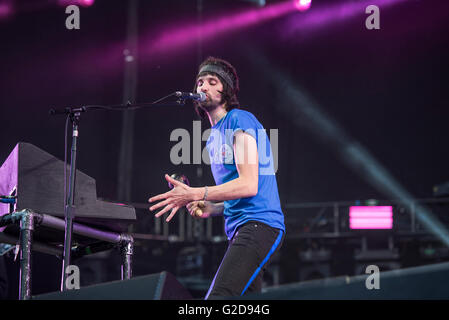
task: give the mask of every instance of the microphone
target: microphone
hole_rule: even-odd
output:
[[[178,173],[173,173],[175,174],[170,175],[171,178],[181,182],[189,186],[190,186],[190,184],[188,178],[184,175],[182,175]],[[194,213],[195,216],[200,217],[202,216],[203,212],[204,211],[200,210],[205,208],[205,204],[204,201],[199,201],[198,206]],[[168,185],[169,188],[172,189],[175,187],[169,182]],[[200,94],[204,95],[206,94],[202,93]]]
[[[190,99],[201,102],[206,101],[207,97],[205,93],[202,92],[198,93],[194,93],[177,91],[175,94],[176,96],[181,98],[182,99]]]
[[[194,213],[196,215],[194,216],[201,217],[203,214],[202,208],[203,209],[205,208],[205,204],[204,201],[199,201],[198,203],[198,207],[195,211]]]

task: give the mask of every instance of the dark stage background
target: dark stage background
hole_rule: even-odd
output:
[[[320,137],[320,127],[310,131],[306,123],[296,122],[282,108],[289,103],[289,86],[301,88],[327,116],[345,130],[346,134],[366,148],[377,161],[415,198],[433,198],[433,186],[449,180],[449,149],[447,145],[449,109],[449,38],[449,3],[443,0],[405,1],[383,8],[380,4],[381,30],[366,30],[364,10],[344,20],[335,19],[323,26],[313,26],[294,32],[291,26],[304,16],[327,6],[351,1],[316,0],[309,11],[302,13],[293,11],[279,17],[203,39],[200,45],[195,37],[190,43],[154,54],[149,44],[166,30],[197,22],[197,0],[168,0],[164,1],[140,1],[138,9],[138,68],[136,102],[151,102],[176,90],[191,91],[199,62],[210,55],[228,59],[239,72],[241,87],[239,98],[243,108],[253,113],[267,129],[278,129],[278,184],[282,204],[298,203],[387,199],[387,195],[341,161],[332,139]],[[123,51],[125,47],[128,1],[97,0],[91,7],[81,9],[81,30],[66,30],[64,7],[49,4],[45,1],[16,1],[19,9],[15,15],[0,22],[1,51],[0,104],[2,115],[0,154],[2,163],[18,142],[30,142],[60,159],[64,159],[64,117],[53,117],[48,115],[49,108],[93,104],[118,104],[123,100],[124,70]],[[181,172],[190,177],[192,185],[214,185],[208,165],[173,165],[170,160],[170,150],[176,142],[170,141],[170,133],[177,128],[185,128],[192,134],[192,120],[198,120],[190,103],[183,106],[136,110],[132,143],[131,199],[120,199],[118,195],[119,156],[123,113],[110,111],[97,111],[83,114],[80,125],[78,169],[96,179],[98,196],[105,199],[144,204],[150,196],[167,190],[164,173]],[[186,244],[178,243],[142,241],[135,253],[135,275],[169,270],[178,276],[177,256]],[[58,290],[60,262],[55,258],[36,253],[33,294]],[[86,261],[83,284],[119,279],[120,275],[119,257],[113,253]],[[250,1],[202,1],[202,20],[258,8]],[[201,244],[210,260],[202,270],[206,282],[212,278],[225,246],[224,241],[214,244]],[[281,283],[300,280],[294,262],[280,258]],[[134,232],[154,233],[150,212],[139,209]],[[10,280],[10,298],[16,298],[17,263],[6,258]],[[292,258],[307,242],[296,239],[285,243],[283,250]],[[301,222],[301,210],[284,208],[286,220]],[[342,265],[334,274],[354,274],[354,266]],[[283,83],[269,76],[273,69],[286,79]],[[302,231],[292,225],[290,237]],[[95,272],[95,262],[104,273]],[[266,1],[268,6],[282,1]],[[202,131],[210,127],[203,121]],[[337,245],[332,252],[340,252]]]

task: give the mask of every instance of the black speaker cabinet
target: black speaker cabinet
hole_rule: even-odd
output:
[[[288,284],[276,287],[267,288],[265,293],[246,295],[240,299],[267,300],[380,300],[399,299],[422,300],[433,299],[438,300],[449,299],[449,288],[447,279],[449,279],[449,262],[388,271],[379,273],[379,289],[369,289],[366,285],[367,277],[372,274],[361,275],[350,277],[339,277]]]
[[[136,277],[128,280],[116,281],[99,284],[86,287],[75,290],[70,290],[63,292],[54,292],[31,297],[34,300],[180,300],[193,299],[188,290],[181,285],[171,273],[165,271],[160,273],[149,275]]]

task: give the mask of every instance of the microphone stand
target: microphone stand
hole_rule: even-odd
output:
[[[81,113],[91,110],[116,110],[120,111],[136,109],[148,107],[164,107],[176,105],[184,106],[186,98],[179,97],[176,102],[168,103],[156,103],[170,96],[175,95],[174,93],[168,96],[158,100],[153,103],[132,104],[129,102],[126,104],[104,106],[96,105],[77,107],[68,107],[61,109],[51,109],[49,112],[50,115],[69,115],[72,125],[72,142],[71,153],[68,197],[64,205],[65,227],[65,232],[62,267],[61,287],[61,291],[67,291],[67,275],[66,271],[68,266],[70,266],[72,245],[73,221],[76,215],[76,208],[74,204],[75,194],[76,163],[77,153],[77,145],[79,133],[79,125]],[[64,180],[64,185],[67,183]]]
[[[76,162],[77,148],[76,150],[78,135],[78,127],[81,113],[84,108],[73,108],[70,112],[70,119],[72,123],[72,137],[71,160],[70,166],[69,187],[69,195],[67,198],[67,202],[64,207],[65,225],[65,232],[63,256],[62,271],[62,276],[61,291],[67,290],[67,275],[66,271],[70,263],[72,243],[73,221],[76,211],[74,204],[75,186],[76,166]],[[63,184],[67,184],[65,180]]]

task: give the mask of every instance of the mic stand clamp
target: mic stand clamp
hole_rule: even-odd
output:
[[[176,104],[183,106],[185,105],[185,102],[187,100],[180,97],[176,100]]]

